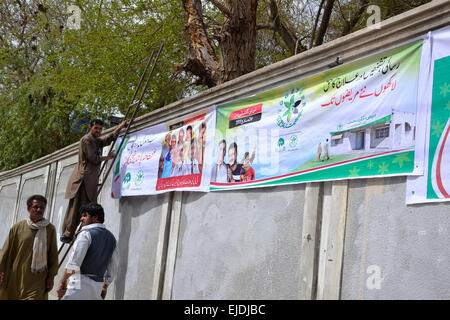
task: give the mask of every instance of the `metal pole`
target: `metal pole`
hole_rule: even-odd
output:
[[[137,94],[141,87],[141,85],[149,67],[154,55],[154,50],[153,50],[144,70],[139,81],[137,89],[136,89],[129,105],[126,113],[124,118],[126,119],[132,107],[133,107],[137,104],[133,103],[133,102],[137,95]],[[117,138],[115,138],[108,152],[108,155],[112,150],[117,140]],[[100,177],[106,164],[106,160],[102,166],[100,171],[98,177]],[[156,34],[161,28],[163,26],[159,26],[152,34],[152,36]]]
[[[151,78],[153,74],[154,70],[159,58],[164,45],[164,42],[160,47],[154,64],[144,87],[137,105],[128,124],[122,140],[117,150],[119,151],[121,149],[129,130],[134,120],[134,118],[139,108],[146,90],[149,84]],[[110,166],[109,166],[105,176],[107,177],[119,153],[118,151],[114,156],[114,158]],[[104,180],[98,189],[96,197],[97,199],[98,195],[103,187],[105,180]]]
[[[153,59],[154,53],[154,51],[152,51],[151,55],[143,72],[139,81],[137,89],[136,89],[129,105],[127,111],[125,115],[125,119],[126,119],[132,107],[136,105],[137,104],[133,103],[135,98],[136,98],[137,94],[140,89],[143,82],[143,80],[150,64]],[[117,136],[111,145],[109,149],[108,154],[112,151],[117,140]],[[98,175],[99,178],[100,176],[103,171],[106,164],[106,161],[104,161]]]
[[[59,267],[61,267],[61,266],[74,243],[76,238],[76,236],[80,230],[81,230],[82,226],[81,222],[80,222],[77,228],[77,230],[75,234],[74,239],[71,241],[69,246],[63,257],[60,261],[59,263]],[[59,250],[58,251],[58,255],[59,255],[66,243],[62,243],[62,244]]]

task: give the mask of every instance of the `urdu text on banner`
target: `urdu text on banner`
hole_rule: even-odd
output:
[[[251,97],[223,104],[217,107],[213,161],[211,173],[211,190],[237,189],[316,181],[413,174],[418,172],[414,154],[419,70],[423,40],[413,42],[294,82]]]

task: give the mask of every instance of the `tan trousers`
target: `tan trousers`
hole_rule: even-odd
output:
[[[79,188],[78,192],[74,198],[70,199],[69,204],[67,208],[62,228],[62,234],[71,238],[73,238],[75,234],[78,224],[79,226],[81,216],[80,207],[90,202],[87,195],[85,188],[84,181]]]

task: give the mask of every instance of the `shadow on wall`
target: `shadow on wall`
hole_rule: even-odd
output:
[[[262,197],[266,197],[269,193],[272,197],[275,195],[282,195],[286,192],[302,190],[304,192],[306,184],[304,183],[300,183],[298,184],[287,185],[273,186],[267,186],[255,188],[232,190],[225,190],[206,192],[188,192],[184,191],[183,200],[183,205],[188,205],[194,203],[198,201],[202,198],[208,196],[215,195],[216,197],[220,197],[220,199],[225,199],[228,197],[235,200],[235,196],[240,196],[245,197],[246,202],[251,201],[259,201]]]
[[[161,200],[157,197],[163,197],[160,195],[155,196],[145,196],[123,197],[120,199],[119,206],[120,224],[119,231],[118,246],[120,254],[120,258],[116,280],[114,280],[115,284],[114,300],[124,300],[126,278],[128,266],[128,260],[129,254],[132,219],[143,215],[150,212],[157,207],[161,205]]]

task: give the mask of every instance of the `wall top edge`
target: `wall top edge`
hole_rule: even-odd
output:
[[[433,24],[426,27],[426,31],[430,31],[446,25],[450,23],[450,1],[444,0],[431,2],[381,22],[380,29],[370,29],[366,28],[326,43],[278,62],[262,68],[212,88],[206,90],[195,95],[177,101],[148,113],[136,119],[136,122],[152,118],[167,111],[175,112],[179,109],[187,109],[200,101],[204,103],[209,100],[211,104],[205,104],[200,108],[203,108],[221,101],[215,101],[210,97],[219,94],[223,95],[232,91],[243,82],[260,79],[276,70],[301,66],[303,61],[307,59],[314,59],[314,57],[325,54],[321,59],[326,60],[330,63],[329,58],[335,58],[340,50],[344,50],[349,51],[355,45],[361,46],[361,39],[365,39],[365,43],[379,43],[378,39],[382,39],[386,42],[378,45],[384,47],[395,44],[385,37],[399,33],[399,25],[403,25],[403,29],[410,29],[411,35],[407,38],[415,38],[417,35],[426,32],[412,28],[413,24],[423,24],[431,22]],[[440,19],[443,15],[446,19]],[[414,19],[418,19],[416,23],[414,23]],[[277,72],[279,76],[283,72]],[[176,116],[182,116],[179,112]],[[333,52],[329,53],[331,47]]]
[[[133,125],[130,129],[130,133],[152,125],[158,124],[213,105],[240,98],[259,88],[270,86],[295,77],[299,77],[314,70],[314,66],[322,67],[334,61],[336,57],[346,53],[354,59],[367,55],[376,48],[385,48],[396,45],[400,39],[404,42],[415,38],[428,32],[450,24],[450,0],[436,0],[381,22],[379,30],[366,28],[329,42],[232,80],[189,97],[179,100],[168,105],[150,112],[135,119]],[[78,141],[55,152],[11,170],[0,173],[0,181],[46,166],[55,161],[60,161],[77,153]],[[241,85],[245,81],[247,90],[242,90]],[[103,134],[108,134],[114,128],[108,128]],[[239,94],[233,94],[237,89],[241,89]]]

